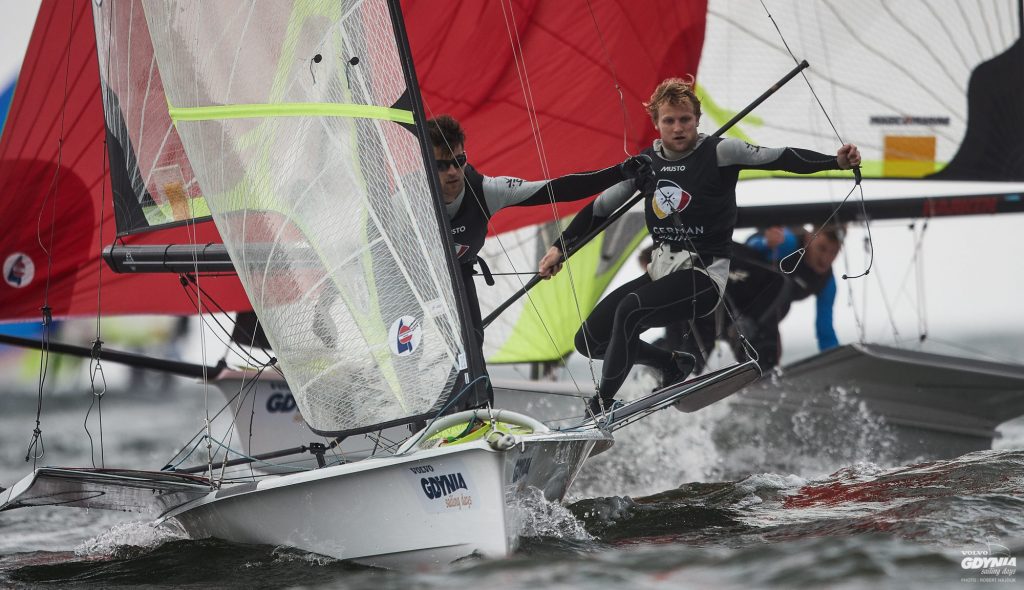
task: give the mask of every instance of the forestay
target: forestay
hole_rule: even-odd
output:
[[[464,345],[438,209],[429,188],[418,137],[403,126],[414,122],[407,105],[407,89],[388,6],[383,0],[341,1],[260,3],[237,1],[164,3],[155,1],[143,4],[171,114],[237,272],[259,316],[306,422],[319,433],[350,431],[424,414],[444,402],[454,387]]]

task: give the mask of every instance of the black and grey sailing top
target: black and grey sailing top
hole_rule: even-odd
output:
[[[702,134],[693,149],[685,153],[674,152],[664,147],[660,139],[643,152],[652,158],[656,179],[653,192],[644,195],[647,226],[656,244],[671,243],[710,258],[728,258],[736,219],[736,200],[735,189],[740,170],[746,169],[777,170],[804,174],[839,168],[836,156],[792,147],[774,148],[755,146],[734,138],[714,138]],[[585,235],[630,198],[634,191],[633,182],[621,182],[607,190],[581,211],[562,234],[568,246]]]
[[[626,181],[618,165],[597,171],[566,175],[552,180],[530,181],[508,176],[491,177],[480,174],[471,165],[465,165],[465,188],[454,201],[446,206],[457,256],[462,264],[474,264],[486,237],[489,219],[501,209],[511,206],[525,206],[545,204],[553,200],[557,202],[575,201],[595,194],[617,183],[632,186],[632,180]]]

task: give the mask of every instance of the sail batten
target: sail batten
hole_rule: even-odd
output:
[[[175,123],[186,121],[202,121],[222,119],[288,117],[342,117],[372,119],[378,119],[408,124],[414,124],[413,116],[410,111],[388,107],[383,107],[368,105],[328,103],[272,103],[263,104],[216,105],[191,107],[169,107],[168,112]]]

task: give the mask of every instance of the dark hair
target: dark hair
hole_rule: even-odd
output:
[[[830,225],[819,229],[819,235],[827,238],[841,247],[843,243],[845,235],[845,229],[840,225]]]
[[[459,122],[451,116],[446,114],[442,114],[432,119],[427,119],[427,127],[429,131],[431,142],[434,147],[442,148],[447,151],[451,151],[457,146],[465,144],[465,134]]]
[[[816,236],[823,237],[836,244],[841,250],[845,237],[845,226],[842,224],[830,224],[826,226],[816,228]],[[815,234],[802,227],[790,228],[795,235],[800,238],[801,243],[806,242],[809,237]]]

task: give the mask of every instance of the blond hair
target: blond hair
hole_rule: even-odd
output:
[[[651,96],[649,101],[642,104],[648,111],[654,123],[658,123],[658,109],[663,105],[681,106],[685,100],[689,100],[693,108],[695,117],[699,118],[701,114],[701,103],[693,91],[695,83],[693,76],[689,74],[688,79],[678,78],[667,78],[659,84]]]

